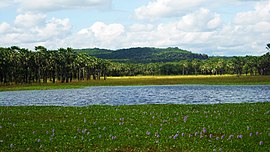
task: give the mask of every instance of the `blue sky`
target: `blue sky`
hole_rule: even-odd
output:
[[[138,0],[134,1],[122,0],[34,0],[0,0],[0,44],[3,48],[15,45],[31,49],[38,45],[42,45],[50,49],[56,49],[61,47],[88,48],[96,47],[103,48],[114,49],[134,47],[177,47],[199,53],[205,53],[209,55],[224,55],[228,56],[239,55],[261,55],[267,52],[265,48],[266,44],[270,42],[270,0],[191,0]]]

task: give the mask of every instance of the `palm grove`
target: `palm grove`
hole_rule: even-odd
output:
[[[42,46],[36,46],[34,51],[14,46],[7,48],[0,48],[0,84],[42,83],[50,82],[54,83],[58,82],[67,83],[76,79],[78,81],[94,79],[92,80],[99,80],[102,78],[105,80],[107,76],[125,76],[148,75],[198,75],[196,74],[213,75],[233,74],[242,75],[242,74],[249,75],[270,75],[270,54],[269,52],[261,56],[229,57],[208,57],[203,59],[199,58],[194,58],[180,59],[179,61],[169,62],[159,62],[143,64],[144,63],[127,63],[113,62],[109,60],[102,59],[91,56],[85,53],[81,53],[71,48],[61,48],[57,50],[48,50]],[[270,44],[267,44],[267,49],[270,50]]]

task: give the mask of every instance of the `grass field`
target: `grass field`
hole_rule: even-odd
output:
[[[100,106],[76,107],[0,107],[0,151],[87,151],[230,151],[252,151],[267,152],[270,148],[270,102],[266,103],[242,104],[191,105],[147,105],[125,106]]]
[[[71,83],[58,83],[54,84],[50,83],[44,84],[43,83],[39,84],[31,84],[11,85],[5,86],[7,85],[0,85],[0,91],[26,90],[39,90],[58,89],[62,89],[79,88],[91,86],[116,86],[139,85],[165,85],[188,84],[197,84],[220,85],[256,85],[261,84],[263,85],[270,84],[270,76],[244,76],[238,77],[234,75],[228,75],[224,76],[145,76],[123,77],[110,77],[106,80],[100,80],[80,81],[82,82],[74,81]]]

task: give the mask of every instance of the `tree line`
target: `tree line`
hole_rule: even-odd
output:
[[[107,76],[125,76],[148,75],[214,75],[232,74],[241,75],[243,74],[248,75],[270,75],[270,53],[267,53],[261,56],[229,57],[212,57],[205,59],[199,59],[181,60],[177,62],[169,62],[163,63],[161,62],[144,64],[142,63],[126,63],[112,62],[108,60],[96,58],[85,53],[79,53],[71,48],[61,48],[57,50],[49,50],[42,46],[36,46],[34,51],[23,48],[14,46],[7,48],[0,48],[0,84],[10,84],[33,83],[46,83],[49,81],[53,83],[59,82],[64,83],[72,82],[75,78],[78,81],[94,79],[93,80],[106,79]],[[270,49],[270,45],[267,45],[267,49]]]
[[[121,63],[116,63],[112,64],[109,71],[109,75],[114,76],[125,76],[148,75],[215,75],[234,74],[239,76],[244,74],[245,75],[270,75],[270,54],[266,52],[266,54],[262,56],[257,57],[259,56],[231,57],[224,58],[218,57],[213,57],[203,60],[196,59],[186,60],[182,60],[178,62],[157,63],[143,64]]]
[[[87,80],[93,79],[98,80],[102,77],[106,78],[107,74],[106,73],[109,62],[108,61],[89,56],[85,54],[79,54],[75,52],[72,48],[61,48],[57,50],[48,50],[42,46],[36,46],[34,51],[33,51],[15,46],[8,48],[0,48],[0,83],[5,84],[9,84],[16,83],[14,84],[25,83],[46,83],[50,80],[53,84],[58,81],[64,83],[64,82],[68,83],[75,79],[82,80],[86,79]]]

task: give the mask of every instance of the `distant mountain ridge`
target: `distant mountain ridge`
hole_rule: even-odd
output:
[[[82,49],[78,49],[75,51],[85,53],[89,55],[94,56],[98,58],[106,59],[117,62],[140,63],[148,63],[167,62],[177,62],[182,60],[203,59],[207,59],[208,57],[207,55],[203,54],[192,53],[192,52],[180,49],[176,47],[172,48],[173,47],[166,48],[162,48],[142,47],[138,47],[134,48],[122,49],[117,50],[113,50],[94,48]]]

